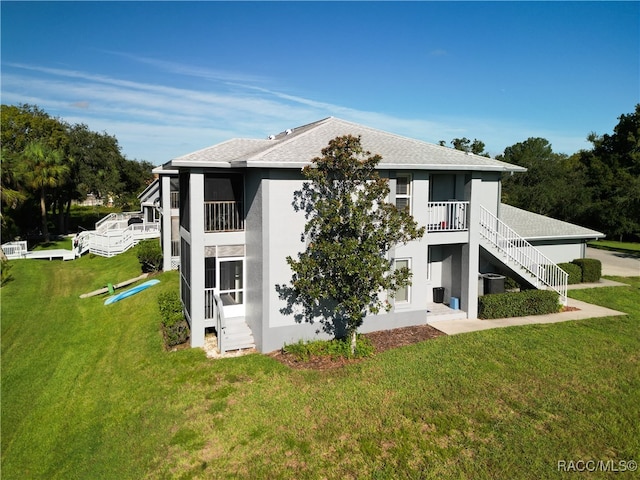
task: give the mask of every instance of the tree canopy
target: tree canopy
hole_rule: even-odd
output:
[[[71,201],[84,199],[89,192],[100,198],[113,197],[116,206],[127,209],[135,207],[136,197],[153,179],[151,162],[130,160],[123,156],[116,138],[106,133],[93,132],[84,124],[71,125],[60,119],[52,117],[37,106],[29,105],[10,106],[2,104],[0,137],[2,144],[1,198],[2,202],[2,239],[24,236],[37,229],[47,238],[49,230],[49,212],[58,220],[51,225],[58,233],[67,233]]]
[[[551,144],[545,138],[530,138],[507,148],[497,159],[526,167],[529,171],[503,177],[502,187],[503,201],[514,206],[595,229],[611,237],[636,239],[640,238],[640,105],[636,105],[634,113],[621,115],[613,133],[601,135],[593,133],[587,136],[593,147],[570,156],[553,152]]]
[[[407,268],[393,268],[393,261],[388,254],[392,247],[422,237],[425,228],[419,228],[408,211],[399,209],[385,201],[389,193],[388,181],[380,177],[375,169],[382,157],[363,150],[359,137],[348,135],[333,139],[322,151],[323,156],[313,159],[312,165],[303,169],[304,177],[308,180],[294,196],[294,209],[305,213],[307,221],[302,238],[307,244],[306,249],[295,258],[287,257],[287,261],[293,272],[291,285],[277,285],[280,297],[287,300],[287,307],[282,311],[291,315],[297,307],[296,321],[321,322],[324,331],[339,338],[351,338],[352,353],[355,346],[356,333],[367,313],[377,313],[392,306],[385,297],[393,297],[396,291],[410,283],[411,273]]]

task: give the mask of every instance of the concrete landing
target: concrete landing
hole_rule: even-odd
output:
[[[488,320],[472,319],[463,319],[445,322],[439,322],[433,325],[437,329],[449,335],[496,328],[512,326],[535,324],[557,323],[567,321],[610,316],[617,316],[626,315],[626,313],[594,305],[574,299],[568,298],[568,306],[577,308],[578,310],[545,315],[541,315]]]

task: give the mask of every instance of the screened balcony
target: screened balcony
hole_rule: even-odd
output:
[[[229,173],[223,174],[205,174],[204,228],[206,233],[219,232],[231,232],[244,230],[245,226],[244,204],[243,200],[244,194],[243,176],[241,174]]]

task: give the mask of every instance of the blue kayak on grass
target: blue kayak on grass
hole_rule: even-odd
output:
[[[160,283],[160,280],[150,280],[132,288],[110,297],[105,300],[104,305],[108,305],[114,303],[131,296],[136,294],[156,284]]]

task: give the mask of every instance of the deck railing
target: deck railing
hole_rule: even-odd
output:
[[[22,258],[26,256],[27,252],[28,252],[27,241],[15,241],[3,244],[1,248],[7,258],[10,259]]]
[[[205,232],[219,232],[240,231],[244,230],[244,215],[242,202],[230,201],[214,201],[212,202],[205,202],[204,206],[205,222]]]
[[[468,230],[468,213],[469,201],[444,201],[442,202],[429,202],[427,205],[427,232],[448,231],[464,231]]]

